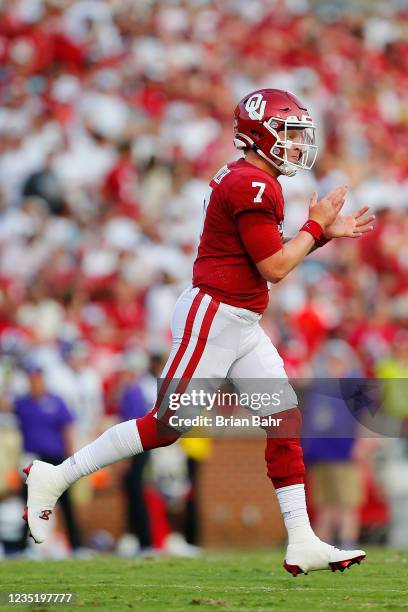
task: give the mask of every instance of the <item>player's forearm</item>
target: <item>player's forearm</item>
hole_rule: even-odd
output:
[[[258,269],[264,278],[270,282],[275,283],[280,281],[304,259],[315,245],[315,241],[312,235],[302,230],[298,235],[291,239],[282,246],[282,249],[273,255],[257,264]]]
[[[283,243],[285,244],[292,240],[293,238],[293,236],[289,237],[290,236],[285,236],[283,239]],[[315,251],[318,247],[318,246],[315,242],[312,247],[310,249],[307,254],[309,254]]]

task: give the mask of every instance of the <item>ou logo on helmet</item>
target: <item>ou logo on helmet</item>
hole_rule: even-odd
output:
[[[265,112],[266,102],[263,98],[262,94],[258,93],[259,94],[254,94],[246,101],[245,108],[251,120],[262,120]]]

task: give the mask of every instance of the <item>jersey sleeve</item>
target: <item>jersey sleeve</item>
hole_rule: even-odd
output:
[[[241,214],[237,216],[237,226],[239,234],[245,249],[254,263],[257,263],[279,251],[282,247],[283,241],[278,224],[274,216],[267,211],[263,210],[257,210],[253,212]]]

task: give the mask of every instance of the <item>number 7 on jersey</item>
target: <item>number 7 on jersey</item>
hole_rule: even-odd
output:
[[[262,201],[262,196],[266,187],[266,184],[262,182],[252,182],[252,187],[258,189],[258,191],[256,195],[253,200],[254,203],[261,203]]]

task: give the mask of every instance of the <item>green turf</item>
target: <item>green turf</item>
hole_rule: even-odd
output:
[[[209,553],[201,558],[192,560],[171,558],[163,558],[127,560],[107,557],[84,561],[37,562],[13,561],[0,563],[0,590],[30,592],[63,592],[72,591],[76,593],[76,604],[68,606],[34,606],[30,608],[19,606],[18,609],[43,610],[93,610],[99,609],[116,610],[212,610],[216,609],[237,610],[294,610],[298,611],[319,610],[389,610],[408,608],[408,553],[384,549],[371,549],[365,562],[341,573],[317,572],[292,578],[282,567],[282,551]],[[0,609],[17,609],[9,606]]]

